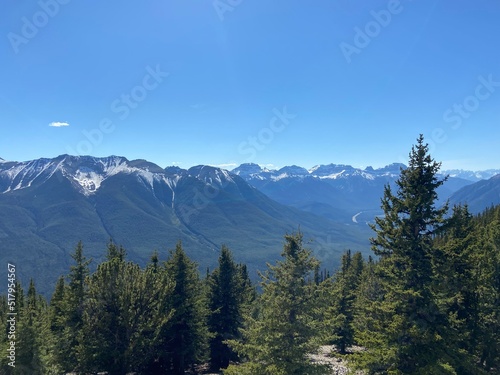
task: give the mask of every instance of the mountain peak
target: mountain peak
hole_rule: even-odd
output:
[[[315,166],[309,170],[309,173],[320,177],[324,177],[336,175],[339,175],[346,172],[352,172],[356,169],[350,165],[340,164],[335,164],[331,163],[326,165],[319,165]]]
[[[293,176],[304,176],[309,175],[309,174],[308,170],[302,167],[295,165],[291,165],[293,166],[286,166],[278,170],[279,175],[280,174],[285,174]]]
[[[253,174],[258,174],[267,170],[262,168],[260,165],[253,163],[244,163],[230,171],[234,174],[241,176],[249,176]]]
[[[388,173],[399,174],[401,170],[401,169],[405,169],[408,167],[404,164],[402,163],[394,163],[387,165],[384,167],[376,169],[375,171],[379,173]]]
[[[233,179],[230,174],[227,170],[216,167],[204,165],[199,165],[190,168],[187,172],[190,175],[208,184],[212,185],[216,185],[219,187],[227,185],[229,182],[233,182]]]

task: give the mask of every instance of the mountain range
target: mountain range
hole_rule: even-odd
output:
[[[202,165],[186,169],[175,167],[164,168],[145,160],[131,160],[117,156],[103,157],[61,155],[50,159],[46,158],[23,162],[11,162],[0,159],[0,262],[17,264],[18,276],[25,282],[33,276],[42,292],[50,290],[59,275],[67,272],[71,263],[70,254],[79,240],[83,241],[86,255],[94,259],[94,265],[104,258],[106,244],[110,239],[124,246],[130,259],[145,264],[156,249],[164,260],[168,251],[181,239],[188,254],[199,263],[201,269],[215,267],[221,244],[228,245],[238,261],[246,263],[252,273],[278,258],[282,248],[284,234],[300,229],[309,245],[327,267],[336,267],[343,251],[348,248],[368,254],[371,231],[367,225],[380,211],[379,207],[384,185],[394,183],[404,165],[395,163],[380,169],[366,168],[362,170],[346,165],[321,165],[308,170],[298,166],[285,167],[278,170],[269,170],[254,164],[243,164],[231,171]],[[475,182],[473,178],[490,177],[495,171],[477,172],[455,171],[441,189],[440,195],[451,202],[468,202],[475,211],[500,201],[500,177]]]
[[[407,168],[404,164],[396,163],[377,169],[370,167],[363,169],[341,164],[318,165],[308,170],[304,168],[296,166],[285,167],[278,170],[270,170],[255,164],[247,163],[235,168],[231,172],[244,178],[247,182],[278,202],[340,222],[371,222],[376,215],[381,214],[380,203],[384,187],[387,183],[393,187],[402,169]],[[449,199],[457,203],[464,200],[452,198],[455,193],[467,186],[499,174],[500,170],[492,170],[476,172],[461,170],[441,171],[441,178],[448,176],[447,181],[439,189],[439,202],[443,203]],[[473,200],[473,197],[464,197],[465,200]],[[478,207],[484,206],[484,202],[479,202]]]

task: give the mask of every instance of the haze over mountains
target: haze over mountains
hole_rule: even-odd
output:
[[[244,164],[231,171],[209,166],[197,166],[187,169],[176,167],[163,168],[145,160],[130,160],[116,155],[104,158],[62,155],[51,159],[46,158],[23,162],[0,161],[0,262],[16,262],[23,281],[34,276],[41,290],[50,290],[58,274],[66,272],[71,261],[70,254],[79,240],[83,241],[87,256],[99,260],[104,256],[106,242],[111,239],[126,248],[130,259],[145,264],[154,250],[159,250],[161,259],[165,259],[167,249],[172,249],[178,240],[182,240],[188,254],[204,268],[215,266],[221,244],[228,244],[237,260],[248,264],[252,272],[277,258],[281,251],[284,233],[300,229],[326,267],[334,267],[345,249],[349,248],[368,253],[371,231],[365,223],[380,213],[379,207],[384,185],[394,183],[404,165],[394,164],[379,169],[367,168],[363,170],[346,165],[321,165],[308,170],[298,166],[285,167],[275,171],[262,168],[254,164]],[[440,192],[441,200],[448,199],[452,202],[468,202],[475,212],[500,201],[500,177],[474,182],[479,178],[489,178],[500,170],[480,172],[454,171]]]
[[[386,184],[393,186],[400,173],[401,168],[406,168],[405,164],[395,163],[382,168],[375,169],[371,167],[363,169],[341,164],[318,165],[308,170],[297,166],[285,167],[278,170],[269,170],[254,164],[243,164],[236,168],[232,172],[244,178],[247,182],[278,202],[320,215],[336,221],[350,222],[372,221],[374,216],[380,213],[380,199],[383,194],[383,189]],[[450,198],[455,203],[464,202],[468,200],[473,201],[473,197],[465,197],[461,199],[451,198],[454,193],[467,186],[499,174],[500,170],[475,171],[454,170],[440,172],[443,177],[448,175],[448,181],[438,190],[440,202],[444,202]],[[484,206],[488,202],[478,202],[477,207]]]

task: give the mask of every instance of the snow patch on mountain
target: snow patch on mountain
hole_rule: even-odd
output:
[[[482,171],[474,171],[459,169],[454,169],[452,170],[445,170],[441,172],[441,174],[464,179],[476,182],[482,180],[486,180],[496,175],[500,174],[500,169],[490,169]]]
[[[395,163],[382,168],[376,169],[369,167],[363,170],[359,168],[352,167],[351,165],[339,164],[317,165],[308,170],[304,168],[295,165],[284,167],[278,170],[270,170],[263,168],[256,164],[250,163],[246,163],[232,170],[232,173],[239,175],[248,181],[250,180],[271,181],[275,182],[287,178],[292,178],[300,180],[306,178],[314,178],[322,180],[330,180],[347,179],[351,177],[356,176],[369,180],[374,180],[379,177],[390,178],[394,178],[399,176],[401,168],[406,168],[405,164]]]

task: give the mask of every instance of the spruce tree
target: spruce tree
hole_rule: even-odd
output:
[[[485,214],[483,219],[485,224],[478,226],[478,233],[479,237],[478,246],[474,248],[477,261],[478,301],[478,320],[479,324],[478,331],[477,353],[479,358],[478,362],[485,369],[491,372],[500,369],[500,205]]]
[[[479,373],[474,359],[479,335],[479,284],[477,268],[477,254],[476,250],[478,239],[474,229],[473,217],[469,212],[467,206],[454,206],[452,215],[445,226],[445,231],[434,240],[438,250],[438,255],[435,259],[435,269],[436,275],[434,289],[437,303],[442,312],[447,316],[449,333],[447,337],[447,346],[454,359],[454,364],[459,374],[472,374]]]
[[[42,325],[44,310],[46,306],[37,294],[34,281],[31,279],[24,303],[19,311],[16,335],[17,337],[16,366],[11,373],[15,375],[41,375],[44,373],[43,368],[41,350],[42,340],[46,338],[43,335],[43,329]]]
[[[327,305],[325,317],[325,326],[331,333],[331,343],[335,345],[337,349],[341,354],[345,354],[348,347],[354,345],[354,335],[355,329],[354,322],[355,312],[354,307],[358,291],[358,287],[363,269],[363,261],[361,253],[357,252],[352,257],[350,249],[342,257],[342,264],[341,268],[336,274],[333,280],[330,280],[323,285],[327,289]]]
[[[240,269],[236,264],[230,251],[226,246],[222,246],[221,252],[219,258],[219,265],[208,278],[209,288],[209,309],[208,326],[209,330],[212,335],[210,339],[210,362],[212,370],[217,371],[222,368],[227,368],[230,361],[236,361],[238,357],[225,341],[232,339],[237,339],[241,336],[239,330],[242,326],[243,318],[243,306],[245,302],[245,280]]]
[[[440,312],[432,291],[434,277],[433,264],[436,257],[436,250],[433,244],[433,237],[439,233],[443,224],[447,206],[436,208],[437,190],[445,181],[437,176],[441,164],[432,159],[428,152],[428,146],[421,135],[411,150],[408,169],[401,170],[401,175],[396,182],[397,190],[394,194],[389,184],[385,187],[382,201],[383,217],[377,217],[373,226],[376,235],[371,241],[373,250],[380,258],[376,268],[384,294],[382,299],[373,300],[367,310],[365,327],[370,327],[370,331],[362,333],[360,339],[368,350],[361,354],[361,363],[372,372],[378,371],[402,374],[414,374],[453,373],[449,364],[450,358],[446,352],[445,331],[447,324],[446,317]]]
[[[184,251],[181,242],[178,242],[175,249],[171,254],[165,265],[167,273],[171,276],[174,283],[173,293],[167,305],[173,313],[164,337],[164,357],[159,359],[164,362],[169,371],[168,373],[174,375],[183,375],[186,370],[205,359],[208,336],[208,332],[206,324],[207,308],[202,286],[199,276],[196,263],[190,260]]]
[[[274,265],[268,265],[268,272],[261,274],[263,291],[259,301],[259,312],[257,318],[247,317],[246,327],[243,331],[243,341],[230,341],[231,345],[243,357],[249,360],[240,366],[231,365],[223,374],[254,375],[308,375],[325,373],[326,367],[311,363],[308,354],[312,353],[319,348],[318,338],[320,334],[318,326],[314,321],[316,302],[316,284],[309,281],[318,265],[318,261],[312,256],[311,251],[304,249],[302,243],[302,233],[286,235],[284,248],[282,254],[283,260]]]
[[[70,271],[68,277],[68,284],[64,291],[59,290],[58,293],[64,293],[64,300],[59,302],[57,294],[54,308],[58,309],[62,309],[60,318],[60,325],[64,327],[60,333],[56,356],[61,359],[61,365],[67,371],[74,371],[77,367],[77,351],[83,320],[83,316],[84,302],[86,298],[86,279],[89,275],[89,265],[91,260],[86,258],[84,254],[84,247],[82,241],[79,241],[75,248],[74,253],[71,254],[74,264],[70,267]],[[63,286],[58,284],[59,289]]]

